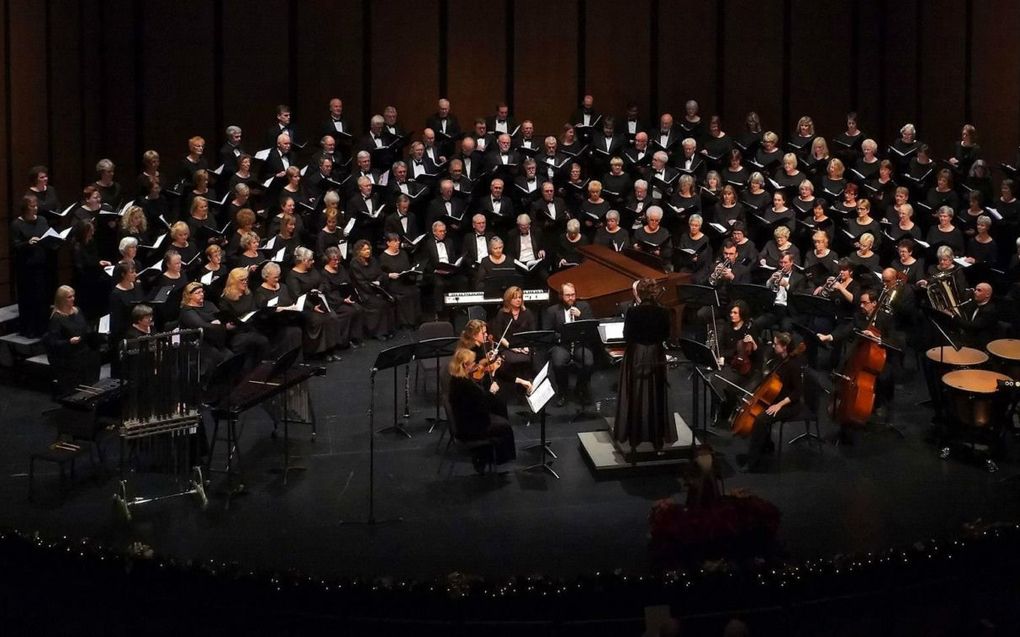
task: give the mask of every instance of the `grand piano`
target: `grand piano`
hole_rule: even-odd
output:
[[[602,245],[589,245],[579,248],[579,252],[584,255],[585,260],[577,266],[557,272],[547,279],[552,295],[557,298],[562,284],[569,282],[575,285],[578,299],[588,301],[596,317],[602,318],[616,315],[619,303],[633,300],[632,286],[635,281],[644,278],[654,279],[664,287],[664,293],[659,302],[671,309],[673,318],[672,337],[679,337],[682,323],[683,306],[678,302],[676,285],[692,282],[689,273],[668,273],[662,268],[660,260],[655,256],[629,249],[619,252]]]

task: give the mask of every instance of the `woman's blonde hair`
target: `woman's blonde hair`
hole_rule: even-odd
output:
[[[469,375],[468,366],[474,363],[476,358],[475,353],[471,348],[458,347],[452,356],[448,365],[448,372],[451,377],[460,378],[467,378]]]

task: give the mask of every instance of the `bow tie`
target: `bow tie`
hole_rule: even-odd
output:
[[[422,160],[414,160],[415,165],[421,165],[423,163]]]
[[[497,203],[501,202],[501,198],[494,198],[492,199],[493,203]]]

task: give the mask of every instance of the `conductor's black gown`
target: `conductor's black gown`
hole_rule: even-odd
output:
[[[616,419],[614,425],[614,438],[619,443],[633,449],[643,442],[650,442],[656,450],[661,450],[665,443],[675,443],[677,439],[676,431],[670,422],[664,341],[670,337],[670,315],[668,309],[653,303],[646,302],[629,309],[625,317],[624,335],[627,345],[621,368]]]

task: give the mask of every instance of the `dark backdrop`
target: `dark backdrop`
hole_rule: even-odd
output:
[[[963,122],[975,123],[987,158],[996,161],[1014,156],[1020,125],[1020,6],[1013,0],[674,0],[391,0],[375,3],[362,0],[37,0],[0,0],[0,81],[0,197],[0,303],[11,299],[8,229],[13,202],[24,191],[28,169],[37,162],[48,165],[62,201],[69,202],[92,177],[96,160],[111,157],[124,184],[132,181],[143,149],[155,148],[172,167],[185,152],[188,136],[202,134],[214,150],[222,143],[222,129],[233,122],[245,128],[249,149],[256,150],[279,102],[290,103],[298,126],[317,127],[330,96],[344,97],[346,115],[358,127],[389,103],[398,108],[403,126],[417,131],[441,94],[449,97],[461,121],[493,112],[496,101],[508,100],[517,116],[534,119],[539,132],[556,132],[586,91],[594,93],[599,111],[618,113],[633,99],[649,118],[667,109],[680,113],[685,99],[698,98],[704,115],[721,113],[726,129],[737,131],[747,110],[757,109],[765,126],[785,135],[801,114],[810,114],[825,137],[840,130],[846,110],[858,110],[865,133],[887,142],[902,123],[912,120],[939,157],[949,152]]]

